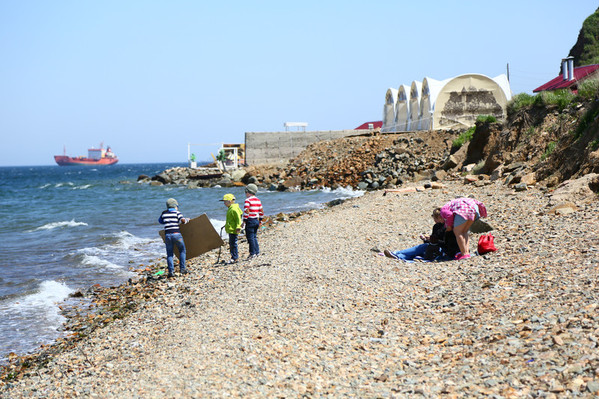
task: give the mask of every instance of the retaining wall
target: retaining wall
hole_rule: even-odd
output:
[[[272,132],[245,132],[245,162],[250,165],[263,164],[283,164],[296,156],[310,144],[320,141],[333,139],[355,135],[365,134],[369,130],[342,130],[338,131],[294,131]]]

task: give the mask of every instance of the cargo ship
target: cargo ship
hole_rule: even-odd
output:
[[[63,149],[63,155],[55,155],[54,158],[56,162],[59,166],[86,165],[110,165],[118,163],[118,159],[109,146],[105,150],[102,143],[99,148],[92,148],[88,149],[88,156],[86,157],[82,156],[72,157],[66,155],[66,148]]]

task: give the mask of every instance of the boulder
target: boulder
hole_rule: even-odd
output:
[[[494,229],[490,224],[485,221],[478,219],[472,225],[470,229],[471,232],[476,234],[480,234],[488,232],[495,230]]]
[[[522,176],[520,180],[521,182],[526,184],[530,186],[536,184],[536,180],[535,173],[533,172],[531,173],[529,173]]]
[[[574,203],[570,202],[562,202],[552,207],[548,212],[549,214],[560,215],[566,215],[572,213],[573,213],[579,210],[577,206]]]
[[[241,182],[245,175],[246,175],[246,171],[243,169],[237,169],[230,173],[231,177],[231,180],[235,182]]]
[[[551,195],[549,203],[552,206],[565,202],[587,203],[589,202],[596,201],[599,188],[599,174],[592,173],[573,180],[568,180],[560,184]]]

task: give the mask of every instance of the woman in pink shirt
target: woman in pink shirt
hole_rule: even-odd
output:
[[[469,230],[473,223],[480,217],[486,217],[487,213],[485,205],[480,201],[470,198],[457,198],[444,205],[441,209],[441,216],[445,221],[446,231],[453,230],[459,247],[461,252],[456,255],[456,260],[460,260],[470,258],[469,249]]]

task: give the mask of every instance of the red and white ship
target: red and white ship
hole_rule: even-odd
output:
[[[55,155],[54,158],[56,162],[59,166],[84,165],[110,165],[118,163],[118,159],[109,146],[105,150],[103,147],[103,142],[98,149],[91,147],[93,148],[88,149],[88,156],[86,157],[82,156],[72,157],[66,155],[66,147],[63,151],[63,155]]]

